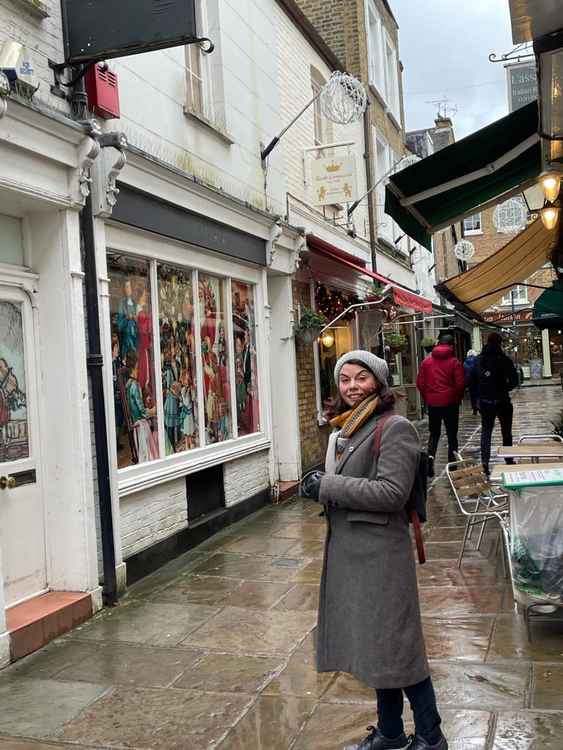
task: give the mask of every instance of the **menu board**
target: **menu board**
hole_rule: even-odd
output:
[[[504,472],[502,482],[503,486],[508,489],[515,489],[525,487],[559,485],[563,485],[563,466],[562,468],[538,469],[523,471],[516,471]]]

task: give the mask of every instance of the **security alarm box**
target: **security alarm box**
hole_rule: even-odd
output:
[[[120,118],[120,111],[118,81],[117,74],[109,70],[107,66],[99,63],[89,67],[85,76],[85,86],[88,98],[89,109],[97,116],[104,119]]]

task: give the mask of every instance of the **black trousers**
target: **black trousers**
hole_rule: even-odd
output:
[[[459,416],[460,407],[458,403],[445,407],[440,407],[428,406],[429,420],[429,428],[428,455],[435,458],[441,433],[441,428],[442,422],[444,422],[448,443],[448,461],[455,461],[454,451],[458,451],[458,438]]]
[[[491,449],[491,439],[495,422],[495,418],[499,420],[501,429],[503,446],[512,446],[513,442],[512,430],[513,416],[513,406],[510,400],[499,402],[489,402],[481,400],[480,407],[482,422],[481,445],[481,459],[484,466],[488,467],[490,459]],[[506,463],[514,463],[514,459],[506,459]]]
[[[437,709],[436,700],[431,678],[427,679],[415,685],[401,689],[376,689],[378,708],[378,727],[384,736],[390,738],[398,737],[404,730],[402,717],[403,709],[403,692],[407,696],[413,712],[416,734],[422,737],[431,745],[437,743],[441,736],[441,718]]]

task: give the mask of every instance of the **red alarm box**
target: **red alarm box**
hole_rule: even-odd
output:
[[[120,118],[120,111],[118,81],[118,76],[113,72],[109,70],[107,66],[101,63],[97,63],[89,68],[85,76],[85,86],[88,98],[89,108],[97,116],[104,119]]]

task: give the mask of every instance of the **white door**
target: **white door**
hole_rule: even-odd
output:
[[[46,589],[45,515],[39,475],[37,390],[35,354],[36,350],[34,314],[29,297],[22,289],[2,284],[0,279],[0,542],[4,591],[7,607]]]

